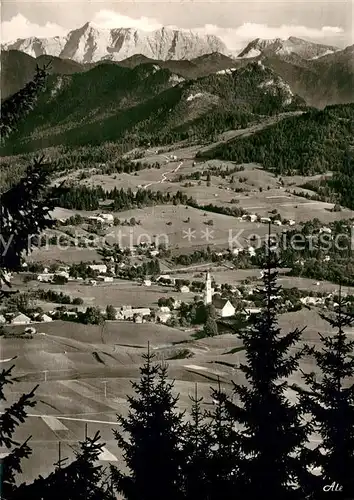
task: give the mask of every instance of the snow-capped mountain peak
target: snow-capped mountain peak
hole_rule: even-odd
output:
[[[246,47],[239,55],[240,58],[248,58],[262,56],[270,56],[274,55],[285,56],[291,54],[295,54],[305,59],[313,59],[329,53],[333,53],[339,50],[338,48],[321,44],[319,44],[291,36],[287,39],[281,39],[279,38],[267,40],[258,38],[250,42]]]
[[[136,54],[141,54],[149,58],[157,60],[164,60],[171,59],[176,60],[191,59],[214,52],[228,53],[226,46],[219,38],[213,35],[201,36],[191,31],[175,30],[166,27],[150,32],[129,28],[102,29],[91,23],[86,23],[81,27],[71,31],[65,36],[40,39],[35,37],[21,39],[1,45],[2,50],[18,50],[35,57],[45,54],[70,59],[82,63],[91,63],[106,59],[120,61]]]

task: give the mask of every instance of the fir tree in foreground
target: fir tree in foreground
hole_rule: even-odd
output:
[[[5,100],[1,105],[0,132],[0,143],[3,144],[8,137],[17,129],[19,124],[28,114],[34,107],[41,92],[44,90],[48,75],[49,64],[41,68],[37,66],[35,74],[33,79],[25,85],[26,86]]]
[[[9,450],[8,454],[1,460],[0,483],[0,498],[7,499],[11,499],[16,489],[16,475],[22,472],[21,464],[22,460],[29,457],[32,452],[28,444],[28,439],[22,444],[18,443],[14,438],[15,431],[19,425],[25,421],[27,414],[27,409],[35,406],[34,395],[37,386],[30,393],[22,395],[19,399],[3,410],[3,412],[0,416],[0,447],[4,447]],[[5,386],[13,384],[12,377],[12,373],[14,366],[6,370],[2,370],[0,374],[0,401],[6,402],[5,390]]]
[[[127,417],[117,416],[123,432],[113,431],[118,445],[122,450],[128,473],[122,472],[112,465],[111,470],[112,478],[116,491],[122,494],[128,500],[182,500],[182,480],[181,473],[182,455],[180,441],[184,426],[182,413],[177,412],[176,405],[179,397],[172,394],[173,384],[167,381],[167,366],[153,364],[154,355],[149,352],[143,356],[145,363],[140,370],[141,376],[140,381],[131,383],[136,394],[128,399],[130,409]]]
[[[261,498],[265,496],[273,500],[296,499],[303,499],[308,474],[304,463],[300,456],[308,439],[310,425],[304,422],[301,407],[289,401],[288,385],[286,379],[297,370],[301,353],[289,354],[290,349],[300,340],[302,331],[296,329],[286,335],[282,334],[277,324],[278,299],[280,287],[276,285],[278,260],[275,252],[270,249],[266,251],[266,262],[264,267],[263,286],[258,292],[262,302],[262,312],[256,315],[249,328],[239,333],[244,345],[246,362],[240,365],[240,370],[244,375],[248,384],[244,385],[234,383],[234,395],[240,402],[225,401],[230,418],[234,419],[239,429],[237,438],[239,453],[242,458],[239,462],[236,494],[243,498]]]
[[[331,496],[354,499],[354,357],[354,341],[348,339],[344,329],[354,325],[354,317],[345,312],[346,305],[340,291],[337,310],[334,317],[321,315],[336,331],[336,335],[330,336],[320,335],[322,346],[320,350],[313,347],[308,352],[314,356],[319,373],[308,373],[303,376],[310,391],[301,392],[302,402],[313,417],[316,432],[320,435],[322,442],[314,451],[314,465],[321,468],[321,478],[319,488],[314,494],[313,499],[328,498],[329,493],[323,491],[323,485],[330,485],[335,481],[337,492],[331,492]]]
[[[33,164],[28,167],[21,180],[5,192],[1,192],[1,184],[0,188],[1,197],[0,212],[0,280],[1,284],[8,283],[6,278],[7,272],[18,271],[23,253],[28,253],[32,245],[32,235],[38,235],[47,227],[54,223],[49,219],[49,213],[54,205],[47,192],[51,172],[44,163],[44,157],[34,159]],[[39,94],[43,91],[48,74],[46,66],[42,69],[38,68],[34,79],[21,90],[1,103],[0,134],[1,142],[4,143],[22,120],[34,106]]]
[[[30,499],[45,500],[112,500],[116,497],[112,494],[111,489],[104,474],[103,467],[95,464],[98,458],[104,444],[99,442],[101,437],[97,431],[93,438],[87,437],[85,441],[79,443],[79,449],[75,452],[76,459],[67,466],[63,465],[64,460],[57,464],[56,469],[50,475],[45,478],[41,476],[29,485],[23,484],[12,495],[12,500],[26,500]]]
[[[182,464],[183,482],[183,496],[184,500],[211,500],[210,491],[212,476],[212,448],[214,441],[212,435],[212,428],[211,423],[207,421],[205,413],[202,409],[201,404],[204,398],[198,398],[197,386],[196,384],[194,396],[189,396],[192,402],[191,415],[191,420],[186,423],[182,439],[183,443],[183,451],[184,459]]]
[[[223,493],[223,500],[242,500],[238,493],[237,486],[237,480],[241,457],[235,426],[235,421],[228,410],[229,401],[227,396],[219,382],[217,390],[213,391],[215,406],[214,411],[207,414],[211,420],[210,426],[212,438],[211,459],[208,471],[209,489],[208,500],[219,500],[221,490]]]

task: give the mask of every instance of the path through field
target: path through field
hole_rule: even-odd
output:
[[[160,181],[152,182],[142,187],[145,189],[146,189],[150,186],[156,184],[161,184],[165,182],[167,178],[167,175],[172,173],[176,173],[180,168],[183,164],[183,161],[181,161],[178,166],[174,169],[170,171],[163,173],[162,172],[162,177]]]

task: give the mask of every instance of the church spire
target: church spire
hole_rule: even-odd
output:
[[[212,302],[212,296],[211,277],[209,271],[206,272],[205,291],[205,301],[204,299],[205,305],[211,304]]]

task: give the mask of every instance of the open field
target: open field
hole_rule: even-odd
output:
[[[295,190],[300,193],[306,191],[297,187],[307,181],[319,178],[322,176],[302,177],[284,177],[282,186],[277,176],[264,170],[260,165],[252,164],[242,165],[244,170],[235,173],[225,179],[218,177],[212,176],[211,185],[207,186],[206,179],[177,182],[170,182],[170,180],[177,179],[179,174],[187,175],[193,172],[206,170],[210,167],[234,168],[236,164],[232,162],[213,160],[198,163],[194,166],[192,160],[184,160],[182,164],[183,154],[181,154],[181,162],[164,165],[159,169],[143,170],[133,174],[96,175],[81,182],[87,185],[99,185],[107,190],[122,187],[136,189],[145,186],[152,190],[174,193],[181,190],[201,204],[229,205],[232,200],[237,200],[238,206],[252,213],[256,213],[262,216],[268,216],[270,211],[276,209],[282,218],[293,219],[297,222],[302,222],[316,217],[325,222],[354,217],[354,212],[348,209],[344,209],[340,212],[331,212],[333,204],[314,201],[286,192],[286,190]],[[244,191],[236,193],[232,190],[236,188]],[[178,168],[178,172],[173,175],[173,170]],[[232,176],[233,182],[229,184]]]
[[[104,307],[108,304],[118,307],[125,305],[131,305],[134,307],[157,307],[157,302],[160,297],[174,297],[187,302],[193,299],[195,293],[180,293],[175,291],[171,288],[157,285],[153,285],[149,287],[129,281],[123,280],[117,280],[112,283],[99,283],[95,286],[88,285],[69,282],[64,285],[56,285],[34,282],[30,285],[32,290],[44,289],[45,290],[56,290],[72,297],[81,297],[86,305]]]
[[[31,444],[35,453],[24,464],[25,468],[21,479],[31,479],[39,474],[47,474],[58,457],[58,444],[60,440],[62,457],[72,458],[76,443],[84,438],[86,424],[89,436],[99,429],[106,445],[100,458],[103,464],[114,463],[120,465],[120,453],[113,439],[112,428],[116,427],[116,414],[127,414],[127,395],[132,394],[130,382],[139,376],[139,369],[148,341],[159,359],[168,360],[170,377],[176,380],[175,389],[180,395],[179,408],[190,410],[190,396],[197,381],[199,395],[204,397],[205,408],[211,403],[210,390],[219,377],[227,392],[231,392],[230,379],[244,383],[243,374],[222,363],[238,364],[244,361],[244,353],[228,354],[231,349],[242,346],[236,335],[225,334],[215,338],[192,340],[189,333],[160,325],[107,322],[104,327],[80,325],[75,323],[56,321],[48,324],[42,324],[39,331],[45,335],[38,334],[32,339],[3,339],[2,344],[2,365],[8,364],[3,361],[16,355],[14,376],[17,380],[9,396],[7,404],[11,403],[21,394],[40,384],[36,394],[37,405],[30,413],[28,420],[17,432],[16,437],[20,442],[32,434]],[[331,329],[318,315],[316,310],[309,311],[305,309],[296,313],[288,313],[280,316],[279,323],[285,332],[295,327],[307,327],[303,334],[303,339],[312,343],[319,343],[318,332],[331,334]],[[170,360],[181,349],[187,349],[192,357],[188,359]],[[311,370],[313,361],[305,358],[302,368]],[[293,381],[301,382],[300,374],[292,376]],[[45,448],[46,460],[40,458]],[[10,327],[19,330],[24,327]]]
[[[104,242],[111,244],[117,243],[123,247],[130,247],[144,243],[164,244],[172,250],[180,249],[181,253],[188,253],[200,247],[212,246],[224,248],[246,246],[251,235],[255,234],[262,239],[268,233],[268,226],[264,224],[242,221],[235,217],[209,212],[182,205],[159,205],[140,209],[134,209],[113,213],[122,221],[134,218],[141,223],[132,227],[118,226],[107,228],[105,236],[97,238],[97,247],[101,247]],[[42,247],[31,254],[30,260],[60,260],[67,263],[74,262],[100,260],[100,258],[94,249],[85,249],[69,247],[61,246]],[[58,218],[67,218],[76,213],[86,216],[97,214],[95,212],[72,211],[57,209],[52,214]],[[80,234],[80,228],[75,227],[73,229]],[[274,227],[274,231],[279,231],[283,228]],[[206,224],[212,220],[212,225]]]

